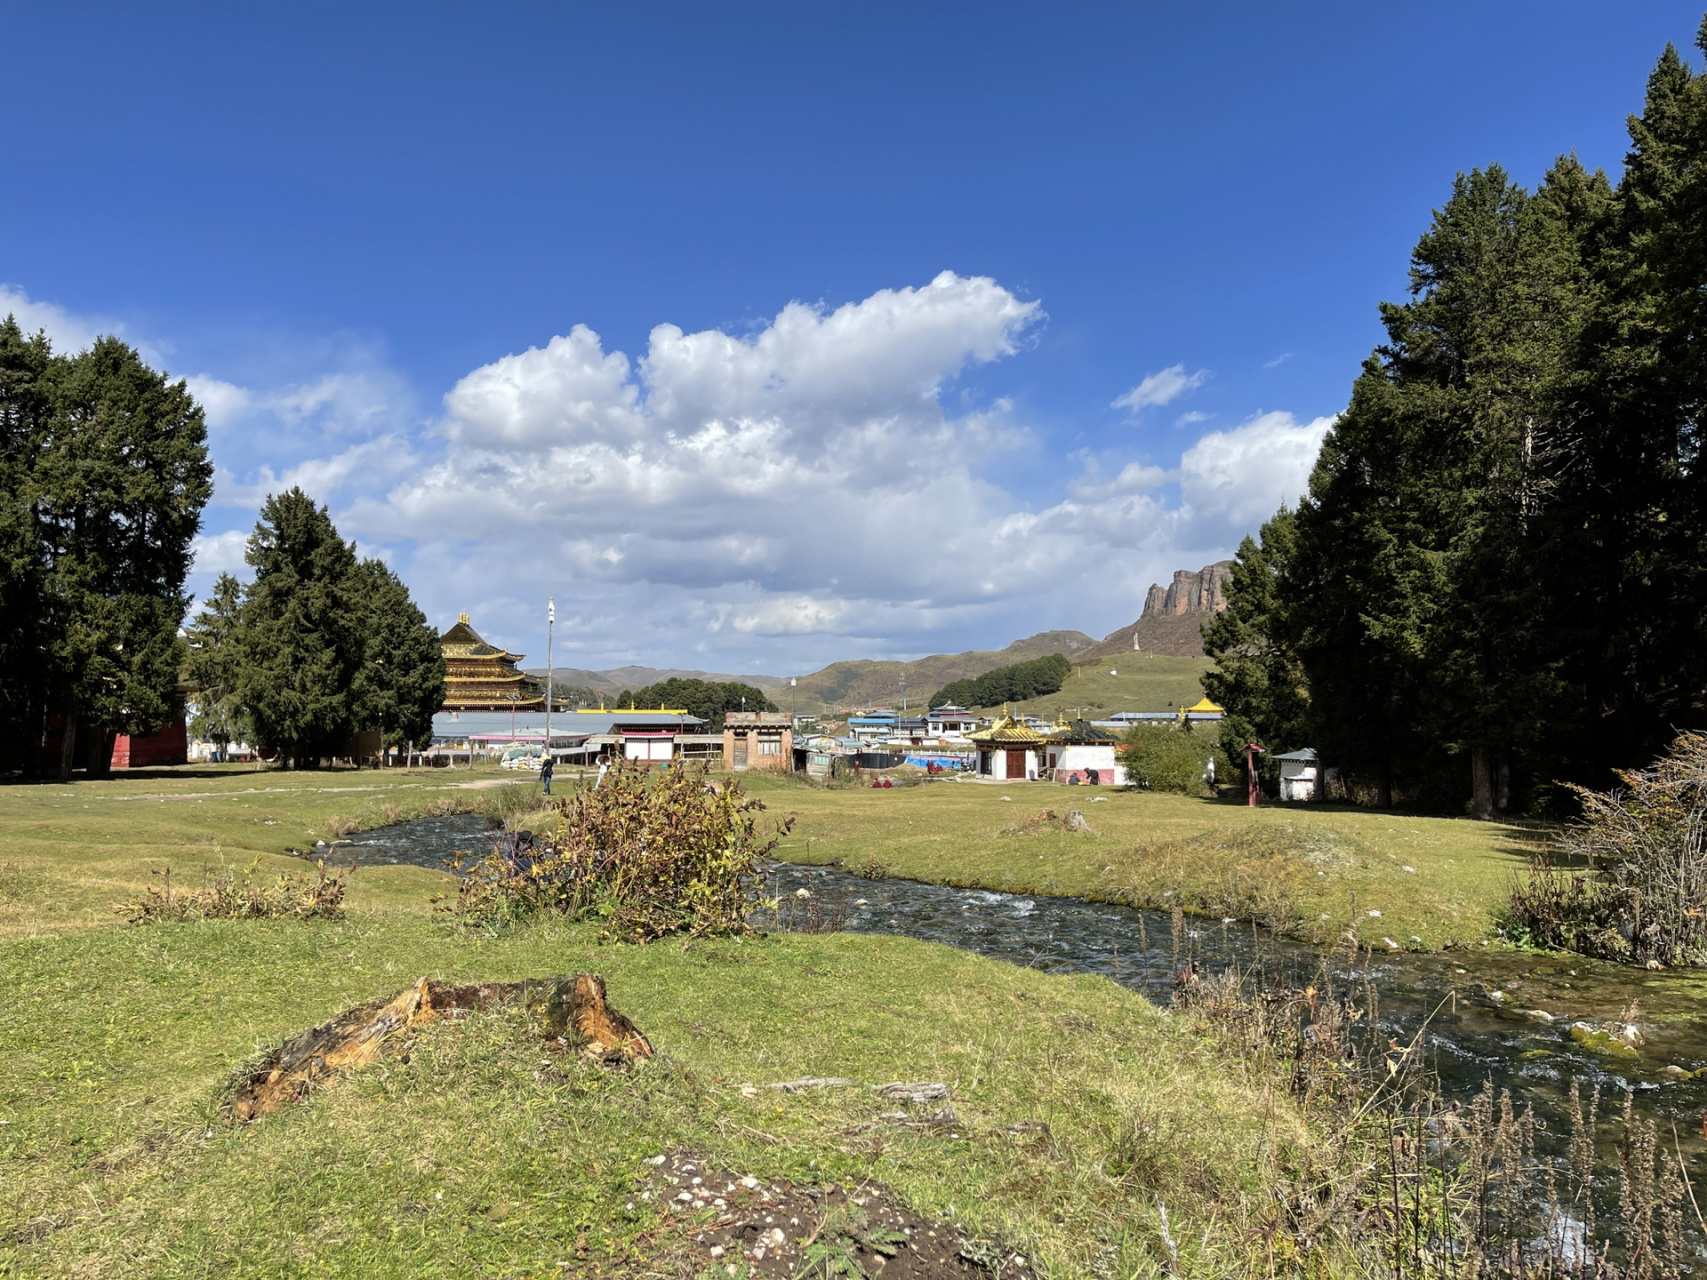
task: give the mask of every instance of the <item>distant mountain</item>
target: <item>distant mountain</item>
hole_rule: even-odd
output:
[[[557,686],[581,686],[592,690],[597,694],[614,694],[623,690],[634,690],[672,678],[697,679],[718,683],[739,682],[768,691],[786,687],[788,678],[764,675],[714,673],[685,669],[658,669],[633,665],[601,671],[556,667],[553,673]],[[544,667],[524,669],[529,674],[543,679],[547,673]]]
[[[817,711],[827,704],[833,707],[884,705],[899,707],[902,701],[901,680],[904,675],[907,707],[923,708],[927,699],[944,685],[1020,661],[1060,653],[1070,657],[1096,643],[1090,635],[1074,630],[1043,631],[995,651],[974,651],[945,655],[935,655],[912,661],[851,660],[834,663],[813,674],[799,678],[798,689],[785,688],[771,697],[786,708],[792,699],[801,711]]]
[[[1177,570],[1169,587],[1151,584],[1140,619],[1119,629],[1083,653],[1072,655],[1077,660],[1111,658],[1136,650],[1168,656],[1203,657],[1202,630],[1204,623],[1227,607],[1225,588],[1233,561],[1220,561],[1196,571]]]
[[[1203,657],[1202,623],[1226,607],[1225,585],[1232,561],[1222,561],[1197,571],[1178,570],[1169,586],[1151,585],[1140,619],[1099,641],[1077,630],[1045,630],[996,650],[934,655],[911,661],[843,660],[800,678],[793,688],[786,677],[630,666],[598,671],[556,667],[557,685],[585,687],[598,696],[611,696],[671,678],[693,678],[716,682],[742,682],[765,690],[781,708],[805,712],[859,706],[902,705],[904,676],[906,705],[922,709],[930,695],[952,681],[975,677],[1005,665],[1059,653],[1079,663],[1130,654],[1136,644],[1143,652],[1176,657]],[[528,675],[544,676],[544,668],[529,668]]]

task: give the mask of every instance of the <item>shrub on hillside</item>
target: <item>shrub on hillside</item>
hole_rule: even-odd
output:
[[[1231,777],[1227,760],[1218,742],[1208,736],[1174,725],[1140,725],[1130,731],[1118,755],[1127,772],[1129,784],[1140,789],[1197,795],[1209,794],[1205,777],[1208,762],[1213,759],[1217,778]]]
[[[653,772],[643,763],[624,761],[596,785],[583,785],[561,804],[555,828],[534,838],[521,833],[499,837],[491,852],[467,868],[453,911],[474,923],[499,923],[551,915],[576,920],[601,920],[605,939],[642,942],[674,933],[693,935],[747,933],[747,915],[759,901],[758,863],[773,850],[791,823],[783,820],[769,840],[759,834],[758,815],[766,807],[732,781],[710,786],[704,765]]]
[[[1536,943],[1616,960],[1666,965],[1707,964],[1707,734],[1682,732],[1665,755],[1646,770],[1618,772],[1623,787],[1601,793],[1572,785],[1583,814],[1558,837],[1559,851],[1588,863],[1585,872],[1569,872],[1538,860],[1527,879],[1514,888],[1508,914],[1509,926]]]

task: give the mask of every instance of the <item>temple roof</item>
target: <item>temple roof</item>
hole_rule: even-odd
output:
[[[1047,739],[1035,730],[1004,715],[998,718],[989,729],[967,735],[969,740],[979,744],[1005,745],[1042,744]]]
[[[1224,714],[1224,708],[1212,702],[1208,697],[1204,696],[1195,705],[1185,708],[1186,714]]]
[[[1086,719],[1076,719],[1063,726],[1059,726],[1050,732],[1049,739],[1060,742],[1087,743],[1114,743],[1119,741],[1118,735],[1107,732]]]
[[[526,655],[513,653],[490,645],[471,627],[468,613],[462,612],[456,623],[440,636],[441,644],[447,657],[493,657],[518,661]]]

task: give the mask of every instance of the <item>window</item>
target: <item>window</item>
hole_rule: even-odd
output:
[[[780,755],[780,742],[775,740],[760,740],[757,745],[757,755]]]

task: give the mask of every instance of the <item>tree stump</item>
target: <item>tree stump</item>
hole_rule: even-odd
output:
[[[388,1051],[413,1028],[433,1021],[458,1019],[474,1012],[515,1005],[543,1015],[543,1032],[608,1063],[653,1057],[652,1045],[631,1021],[607,1003],[603,978],[595,973],[509,983],[450,985],[423,978],[393,999],[354,1007],[325,1023],[290,1038],[241,1076],[229,1109],[234,1120],[247,1121],[269,1114],[306,1095],[317,1083],[338,1072],[366,1067]]]

